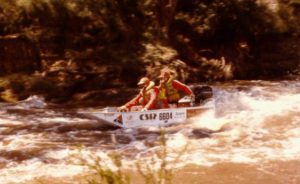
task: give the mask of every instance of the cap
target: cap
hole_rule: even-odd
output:
[[[141,78],[137,84],[138,85],[143,85],[150,82],[149,78],[145,77]]]

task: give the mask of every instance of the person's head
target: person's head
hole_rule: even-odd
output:
[[[162,69],[158,78],[159,78],[161,84],[162,83],[166,83],[170,78],[172,74],[172,71],[170,69],[166,68],[167,69]]]
[[[150,79],[148,77],[145,77],[141,78],[137,84],[139,87],[139,88],[143,88],[148,86],[150,82]]]

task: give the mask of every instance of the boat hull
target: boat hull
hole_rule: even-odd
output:
[[[207,107],[181,107],[183,108],[162,109],[145,111],[143,112],[139,111],[135,112],[117,112],[115,108],[107,108],[101,111],[85,112],[79,112],[82,114],[88,115],[88,116],[96,118],[110,125],[125,128],[143,127],[148,126],[164,126],[169,125],[175,123],[181,123],[192,117],[196,116],[202,113],[208,109]]]

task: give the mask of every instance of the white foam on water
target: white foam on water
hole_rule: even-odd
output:
[[[48,152],[43,155],[42,160],[40,158],[36,158],[21,162],[22,163],[12,163],[4,169],[0,170],[0,180],[1,184],[7,184],[24,182],[33,180],[40,177],[50,177],[59,178],[76,176],[82,174],[87,171],[88,165],[94,165],[99,162],[103,166],[111,169],[116,171],[116,167],[115,165],[110,157],[107,152],[104,152],[100,150],[94,150],[83,148],[74,149],[70,149],[54,150]],[[58,161],[58,163],[54,164],[45,163],[41,161],[46,159],[53,159]]]
[[[1,147],[0,149],[7,150],[5,151],[19,150],[31,148],[33,148],[37,146],[37,143],[43,143],[48,142],[43,138],[42,134],[35,134],[37,135],[29,134],[24,134],[26,135],[18,134],[17,135],[13,135],[5,136],[3,140],[3,141],[0,142]]]
[[[200,165],[209,165],[216,162],[241,162],[245,163],[260,162],[267,160],[287,160],[300,159],[300,132],[298,126],[300,125],[299,121],[300,115],[300,98],[299,89],[294,89],[293,85],[291,90],[287,85],[283,91],[277,83],[270,87],[253,87],[248,91],[220,91],[216,104],[216,106],[220,105],[218,111],[211,110],[199,116],[191,122],[192,127],[207,129],[215,131],[222,130],[222,132],[214,133],[211,138],[197,139],[189,142],[195,151],[188,152],[188,159],[185,163],[196,163]],[[292,122],[286,121],[286,126],[279,126],[277,123],[281,125],[281,121],[286,119],[288,120],[292,119]],[[293,111],[296,116],[291,118]],[[279,115],[280,119],[277,119]]]
[[[210,166],[221,162],[246,163],[260,163],[275,160],[289,160],[300,159],[300,82],[261,82],[258,86],[254,85],[241,90],[234,85],[229,88],[215,87],[215,109],[211,109],[194,118],[189,122],[178,126],[166,128],[166,142],[168,150],[167,161],[171,163],[179,158],[178,162],[172,166],[181,167],[187,164],[194,164]],[[46,149],[40,157],[16,163],[12,161],[5,168],[0,170],[0,180],[3,184],[29,180],[36,177],[48,176],[57,177],[72,176],[82,173],[83,169],[71,155],[77,155],[83,158],[87,163],[93,164],[96,157],[102,158],[105,165],[114,169],[114,165],[109,156],[110,152],[131,150],[136,157],[125,158],[124,165],[132,165],[137,159],[142,159],[151,164],[151,155],[160,160],[154,153],[162,147],[151,143],[159,140],[159,128],[151,126],[146,132],[145,139],[134,139],[128,144],[117,144],[115,148],[111,150],[94,146],[83,148],[79,151],[60,142],[56,150]],[[7,151],[31,149],[46,144],[50,144],[52,136],[58,136],[48,131],[47,138],[43,133],[31,132],[23,130],[15,134],[5,136],[0,143],[1,149]],[[49,117],[35,117],[34,123],[46,124],[56,122],[69,125],[86,122],[86,120],[70,116],[66,117],[59,113],[54,113]],[[27,124],[13,116],[0,119],[0,125],[20,125]],[[129,129],[122,131],[117,131],[113,133],[123,133],[133,135],[140,134],[140,131]],[[199,132],[211,132],[208,137],[198,138],[194,131]],[[79,130],[74,129],[72,132],[60,133],[68,138],[72,138],[71,134]],[[56,164],[45,163],[41,159],[54,160]],[[7,131],[6,127],[1,127],[0,131]],[[88,141],[88,136],[79,140]],[[159,162],[156,162],[156,167],[159,167]],[[80,138],[75,137],[74,142]],[[147,140],[152,146],[146,144]]]
[[[78,123],[82,122],[86,122],[86,119],[76,118],[60,117],[54,117],[56,118],[51,117],[49,118],[39,118],[38,120],[43,123],[47,123],[46,124],[50,122],[54,122],[67,123],[74,123],[74,122]]]
[[[166,146],[171,148],[175,150],[175,149],[179,150],[177,149],[181,149],[183,148],[188,144],[188,140],[187,137],[186,137],[182,134],[181,133],[177,133],[177,134],[167,141],[167,142]]]
[[[16,125],[21,125],[25,123],[22,122],[15,119],[18,119],[12,116],[8,117],[10,118],[0,118],[0,125],[7,125],[11,126]]]
[[[32,159],[34,160],[31,160],[21,164],[17,164],[5,169],[6,170],[0,170],[0,180],[1,184],[6,184],[19,183],[28,181],[28,182],[40,177],[53,177],[58,178],[68,176],[75,176],[80,174],[83,172],[83,168],[80,166],[76,165],[54,164],[46,164],[38,160]]]
[[[190,120],[189,121],[192,125],[193,128],[201,128],[210,130],[215,131],[221,130],[225,125],[229,123],[230,122],[226,119],[222,118],[217,118],[215,117],[215,113],[214,109],[210,109],[212,110],[209,110],[200,115],[201,116],[194,117]]]
[[[44,98],[40,96],[34,95],[33,95],[29,97],[18,104],[19,107],[23,107],[24,109],[37,108],[45,108],[47,105],[47,103],[46,103]]]

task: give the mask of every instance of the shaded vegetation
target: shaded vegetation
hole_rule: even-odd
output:
[[[0,0],[0,35],[4,36],[13,34],[26,36],[29,40],[37,45],[40,51],[42,64],[39,71],[43,79],[38,83],[44,85],[41,81],[55,78],[64,91],[69,91],[66,96],[93,90],[121,87],[134,87],[138,77],[145,75],[155,78],[160,68],[168,66],[176,70],[180,80],[190,82],[235,79],[246,79],[279,78],[286,75],[299,72],[300,34],[299,18],[300,10],[300,2],[296,0],[285,0],[274,1],[232,0],[196,0],[192,1],[180,0],[144,0],[140,1],[122,0]],[[0,54],[5,54],[5,49]]]

